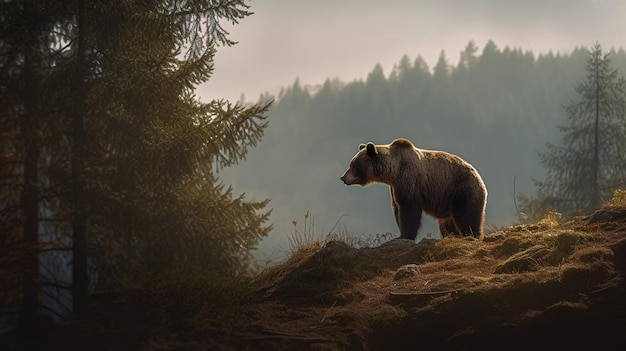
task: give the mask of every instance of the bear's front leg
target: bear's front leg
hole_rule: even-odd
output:
[[[399,211],[399,207],[396,201],[396,199],[394,193],[393,188],[390,187],[391,199],[391,206],[394,217],[394,219],[399,229],[400,228],[401,228],[400,222]]]
[[[401,234],[400,238],[403,239],[415,240],[419,228],[421,224],[422,208],[421,204],[415,201],[407,200],[402,201],[396,201],[396,205],[398,206],[398,218],[399,216],[398,224]]]

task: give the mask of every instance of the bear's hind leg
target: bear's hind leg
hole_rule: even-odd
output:
[[[457,208],[452,210],[454,221],[461,235],[466,236],[472,236],[476,238],[481,238],[483,235],[483,226],[484,210],[481,208],[471,208],[471,206],[458,206]]]
[[[447,217],[449,218],[438,219],[440,234],[442,238],[443,238],[450,235],[455,236],[459,235],[461,234],[458,229],[453,218],[451,217]]]

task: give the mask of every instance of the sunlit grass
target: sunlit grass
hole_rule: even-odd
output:
[[[553,228],[557,226],[563,215],[555,210],[551,210],[544,214],[543,218],[539,220],[537,224],[541,227],[544,228]]]
[[[617,207],[626,207],[626,190],[624,189],[616,189],[614,193],[612,198],[609,202],[609,205]]]

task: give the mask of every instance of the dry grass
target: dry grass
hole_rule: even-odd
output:
[[[302,226],[299,226],[299,219],[295,219],[292,221],[293,231],[287,235],[287,238],[290,252],[293,254],[297,252],[302,248],[310,246],[320,246],[320,238],[315,233],[315,229],[314,225],[315,223],[313,215],[308,210],[304,216]]]
[[[609,203],[610,206],[623,208],[626,207],[626,190],[622,189],[617,189],[614,193],[612,198]]]
[[[407,241],[393,240],[378,246],[357,247],[329,236],[322,240],[314,235],[313,216],[307,215],[301,227],[295,222],[289,257],[284,262],[267,267],[251,278],[233,282],[205,277],[200,274],[188,279],[174,275],[154,282],[152,292],[144,291],[126,308],[133,313],[124,313],[123,334],[142,336],[144,342],[133,344],[125,349],[316,350],[490,349],[495,345],[504,349],[624,349],[626,345],[626,283],[626,209],[622,192],[616,194],[610,204],[590,215],[559,224],[556,214],[549,214],[541,224],[515,226],[487,236],[483,241],[450,237],[439,241],[416,244]],[[89,338],[112,347],[125,348],[101,336],[89,334]],[[149,315],[137,313],[142,304],[150,304]]]
[[[616,330],[626,327],[626,304],[619,296],[626,291],[623,284],[624,264],[619,263],[617,250],[626,255],[626,216],[599,225],[590,221],[591,216],[559,224],[560,216],[552,211],[537,225],[512,227],[480,241],[455,238],[420,244],[391,243],[375,247],[356,248],[341,242],[325,242],[306,251],[305,260],[297,259],[274,268],[285,273],[281,280],[272,280],[273,291],[265,296],[272,301],[272,310],[278,304],[287,310],[306,311],[311,317],[299,314],[297,325],[273,316],[263,303],[256,307],[267,329],[279,328],[288,335],[307,335],[316,342],[306,343],[306,349],[410,349],[415,347],[453,349],[484,345],[485,340],[506,342],[513,348],[536,347],[526,336],[530,333],[541,336],[555,348],[582,347],[594,348],[598,340],[607,339],[605,344],[625,341]],[[504,262],[518,260],[512,269],[498,270]],[[617,198],[605,207],[614,211],[621,198]],[[406,265],[414,265],[399,275],[395,273]],[[272,348],[278,345],[269,341],[260,346]],[[292,341],[280,340],[292,346]],[[314,339],[323,335],[325,340]]]
[[[538,221],[537,225],[544,228],[553,228],[557,226],[563,215],[555,210],[553,210],[546,213],[543,218]]]

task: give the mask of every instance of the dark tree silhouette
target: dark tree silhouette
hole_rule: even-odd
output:
[[[246,105],[218,99],[203,103],[195,95],[196,86],[209,80],[217,47],[233,45],[222,23],[235,23],[252,14],[244,1],[139,1],[111,2],[76,0],[67,2],[18,0],[0,4],[0,147],[0,308],[4,313],[36,316],[49,309],[44,287],[51,286],[65,293],[65,311],[79,312],[94,288],[119,289],[141,276],[172,269],[201,269],[204,273],[229,277],[245,271],[250,265],[251,251],[268,231],[266,201],[248,202],[219,181],[218,171],[241,160],[261,138],[266,126],[265,115],[270,102]],[[58,271],[51,271],[41,258],[53,252],[67,263]]]

